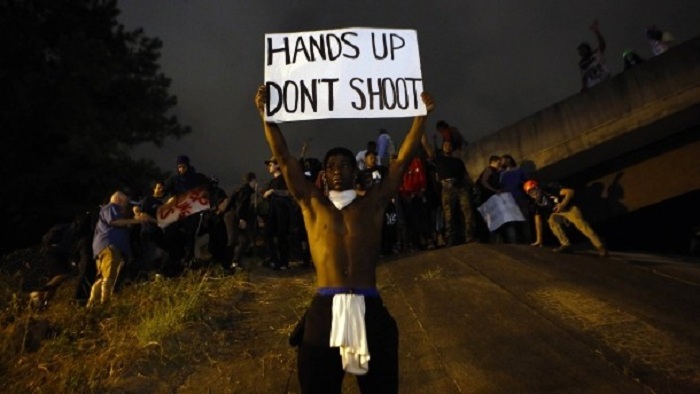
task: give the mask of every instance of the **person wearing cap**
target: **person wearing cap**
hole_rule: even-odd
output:
[[[347,148],[337,147],[328,151],[323,159],[324,171],[323,181],[328,189],[328,195],[305,179],[301,165],[291,154],[278,125],[267,121],[265,111],[267,92],[264,84],[257,91],[255,103],[263,124],[265,136],[289,188],[289,192],[301,208],[310,242],[311,253],[316,269],[317,290],[308,309],[290,337],[290,345],[299,346],[297,357],[298,376],[302,393],[325,393],[340,392],[345,372],[356,375],[361,392],[398,393],[398,327],[384,305],[376,285],[376,269],[379,259],[383,218],[387,205],[397,193],[405,171],[418,150],[425,127],[426,115],[416,116],[395,160],[390,163],[389,172],[383,181],[360,196],[355,192],[355,180],[358,172],[354,153]],[[431,96],[424,92],[421,97],[429,113],[434,105]]]
[[[674,40],[673,36],[668,31],[662,31],[655,26],[651,26],[646,29],[646,36],[649,42],[653,55],[656,56],[660,55],[664,53],[670,48],[671,44]]]
[[[595,232],[584,218],[581,211],[572,201],[575,194],[574,189],[559,187],[554,185],[546,187],[540,186],[536,180],[529,180],[524,183],[523,188],[526,194],[532,199],[535,213],[535,220],[536,240],[531,246],[543,246],[543,219],[547,220],[549,227],[561,245],[554,249],[554,253],[569,253],[572,248],[569,240],[561,224],[572,223],[582,234],[586,236],[597,250],[600,257],[606,257],[608,253],[607,249]]]
[[[155,220],[142,214],[135,218],[127,218],[126,216],[129,199],[123,192],[117,191],[111,195],[109,203],[100,209],[99,218],[96,226],[92,245],[93,255],[96,260],[97,274],[96,280],[93,284],[87,306],[92,307],[98,302],[104,304],[108,302],[112,295],[117,278],[127,259],[131,258],[131,247],[128,227],[132,225],[154,221]]]
[[[272,270],[285,270],[289,268],[289,235],[291,226],[292,208],[292,203],[285,179],[282,174],[278,161],[273,157],[265,161],[268,171],[273,177],[269,182],[262,196],[268,203],[269,209],[264,221],[265,225],[264,232],[266,246],[268,254],[268,259],[266,263]]]

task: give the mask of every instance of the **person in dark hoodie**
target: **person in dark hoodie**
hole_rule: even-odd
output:
[[[166,227],[164,237],[164,244],[167,254],[167,258],[163,267],[163,274],[170,276],[177,275],[183,266],[187,266],[194,259],[195,237],[200,224],[201,214],[192,214]],[[164,201],[198,187],[209,185],[209,179],[204,175],[198,172],[190,163],[189,156],[181,155],[176,158],[177,173],[168,178],[164,186]]]

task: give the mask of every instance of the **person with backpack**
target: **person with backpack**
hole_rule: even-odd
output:
[[[431,233],[431,226],[427,196],[427,173],[425,163],[423,158],[416,156],[411,162],[404,176],[403,181],[399,189],[399,200],[405,220],[405,245],[407,249],[416,248],[423,250],[427,248],[431,249],[434,248],[434,243]]]

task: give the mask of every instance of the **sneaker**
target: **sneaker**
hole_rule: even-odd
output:
[[[565,245],[561,245],[560,247],[553,249],[553,252],[556,253],[571,253],[571,245],[567,244]]]
[[[239,267],[239,264],[236,262],[232,262],[230,266],[231,269],[235,269]]]
[[[599,257],[604,258],[608,256],[608,251],[606,247],[605,246],[601,246],[597,248]]]

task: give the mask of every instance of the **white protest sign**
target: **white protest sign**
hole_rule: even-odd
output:
[[[159,227],[164,228],[175,222],[193,214],[209,209],[210,205],[207,191],[205,187],[199,187],[181,194],[162,205],[157,210],[157,221]]]
[[[487,201],[477,208],[484,219],[490,232],[496,230],[505,223],[515,221],[525,221],[521,211],[511,194],[505,191],[504,193],[496,194],[490,197]]]
[[[279,122],[331,118],[369,118],[410,117],[427,114],[426,108],[420,97],[423,88],[416,30],[361,28],[348,28],[335,30],[270,34],[265,34],[265,83],[268,93],[266,115],[268,121]]]

